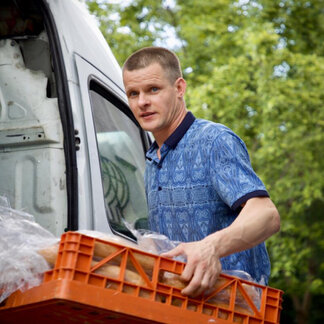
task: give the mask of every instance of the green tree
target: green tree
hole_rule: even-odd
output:
[[[116,4],[100,1],[87,1],[90,11],[98,17],[101,29],[121,65],[135,49],[154,44],[167,46],[176,51],[182,61],[183,71],[188,84],[187,105],[198,116],[226,124],[242,137],[248,146],[254,168],[265,183],[281,214],[282,224],[280,233],[272,237],[267,243],[272,261],[271,285],[283,289],[294,306],[298,323],[312,323],[324,321],[321,302],[324,295],[324,225],[324,176],[323,136],[324,124],[324,0],[286,0],[217,0],[176,0],[172,1],[135,0]]]

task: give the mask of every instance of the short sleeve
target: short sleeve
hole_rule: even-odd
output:
[[[251,166],[249,155],[244,142],[235,134],[231,130],[227,130],[219,134],[213,143],[213,147],[210,153],[210,169],[213,186],[223,201],[234,210],[241,206],[245,202],[249,199],[255,197],[269,197],[269,196],[264,185]]]

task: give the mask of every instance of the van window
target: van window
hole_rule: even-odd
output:
[[[100,92],[94,90],[91,86],[90,95],[95,127],[100,162],[106,212],[109,223],[112,230],[132,237],[125,224],[125,222],[137,228],[147,228],[147,209],[143,177],[144,173],[145,159],[145,153],[140,129],[135,123],[125,112],[125,105],[120,102],[113,96],[108,93]]]

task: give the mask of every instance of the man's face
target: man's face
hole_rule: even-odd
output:
[[[145,68],[131,71],[125,70],[123,74],[124,84],[130,107],[135,117],[143,129],[152,132],[154,136],[159,135],[163,137],[171,135],[175,128],[174,126],[177,121],[178,116],[181,110],[184,106],[182,98],[185,90],[185,82],[181,77],[173,83],[168,79],[166,74],[158,63],[154,63]]]

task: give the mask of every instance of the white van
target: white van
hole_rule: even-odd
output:
[[[147,213],[143,180],[145,153],[150,144],[150,135],[142,131],[129,109],[122,82],[121,69],[93,19],[77,0],[3,0],[0,4],[0,195],[8,198],[12,208],[25,211],[35,216],[37,222],[57,236],[68,230],[87,229],[114,233],[134,239],[123,221],[144,229],[147,225]]]

